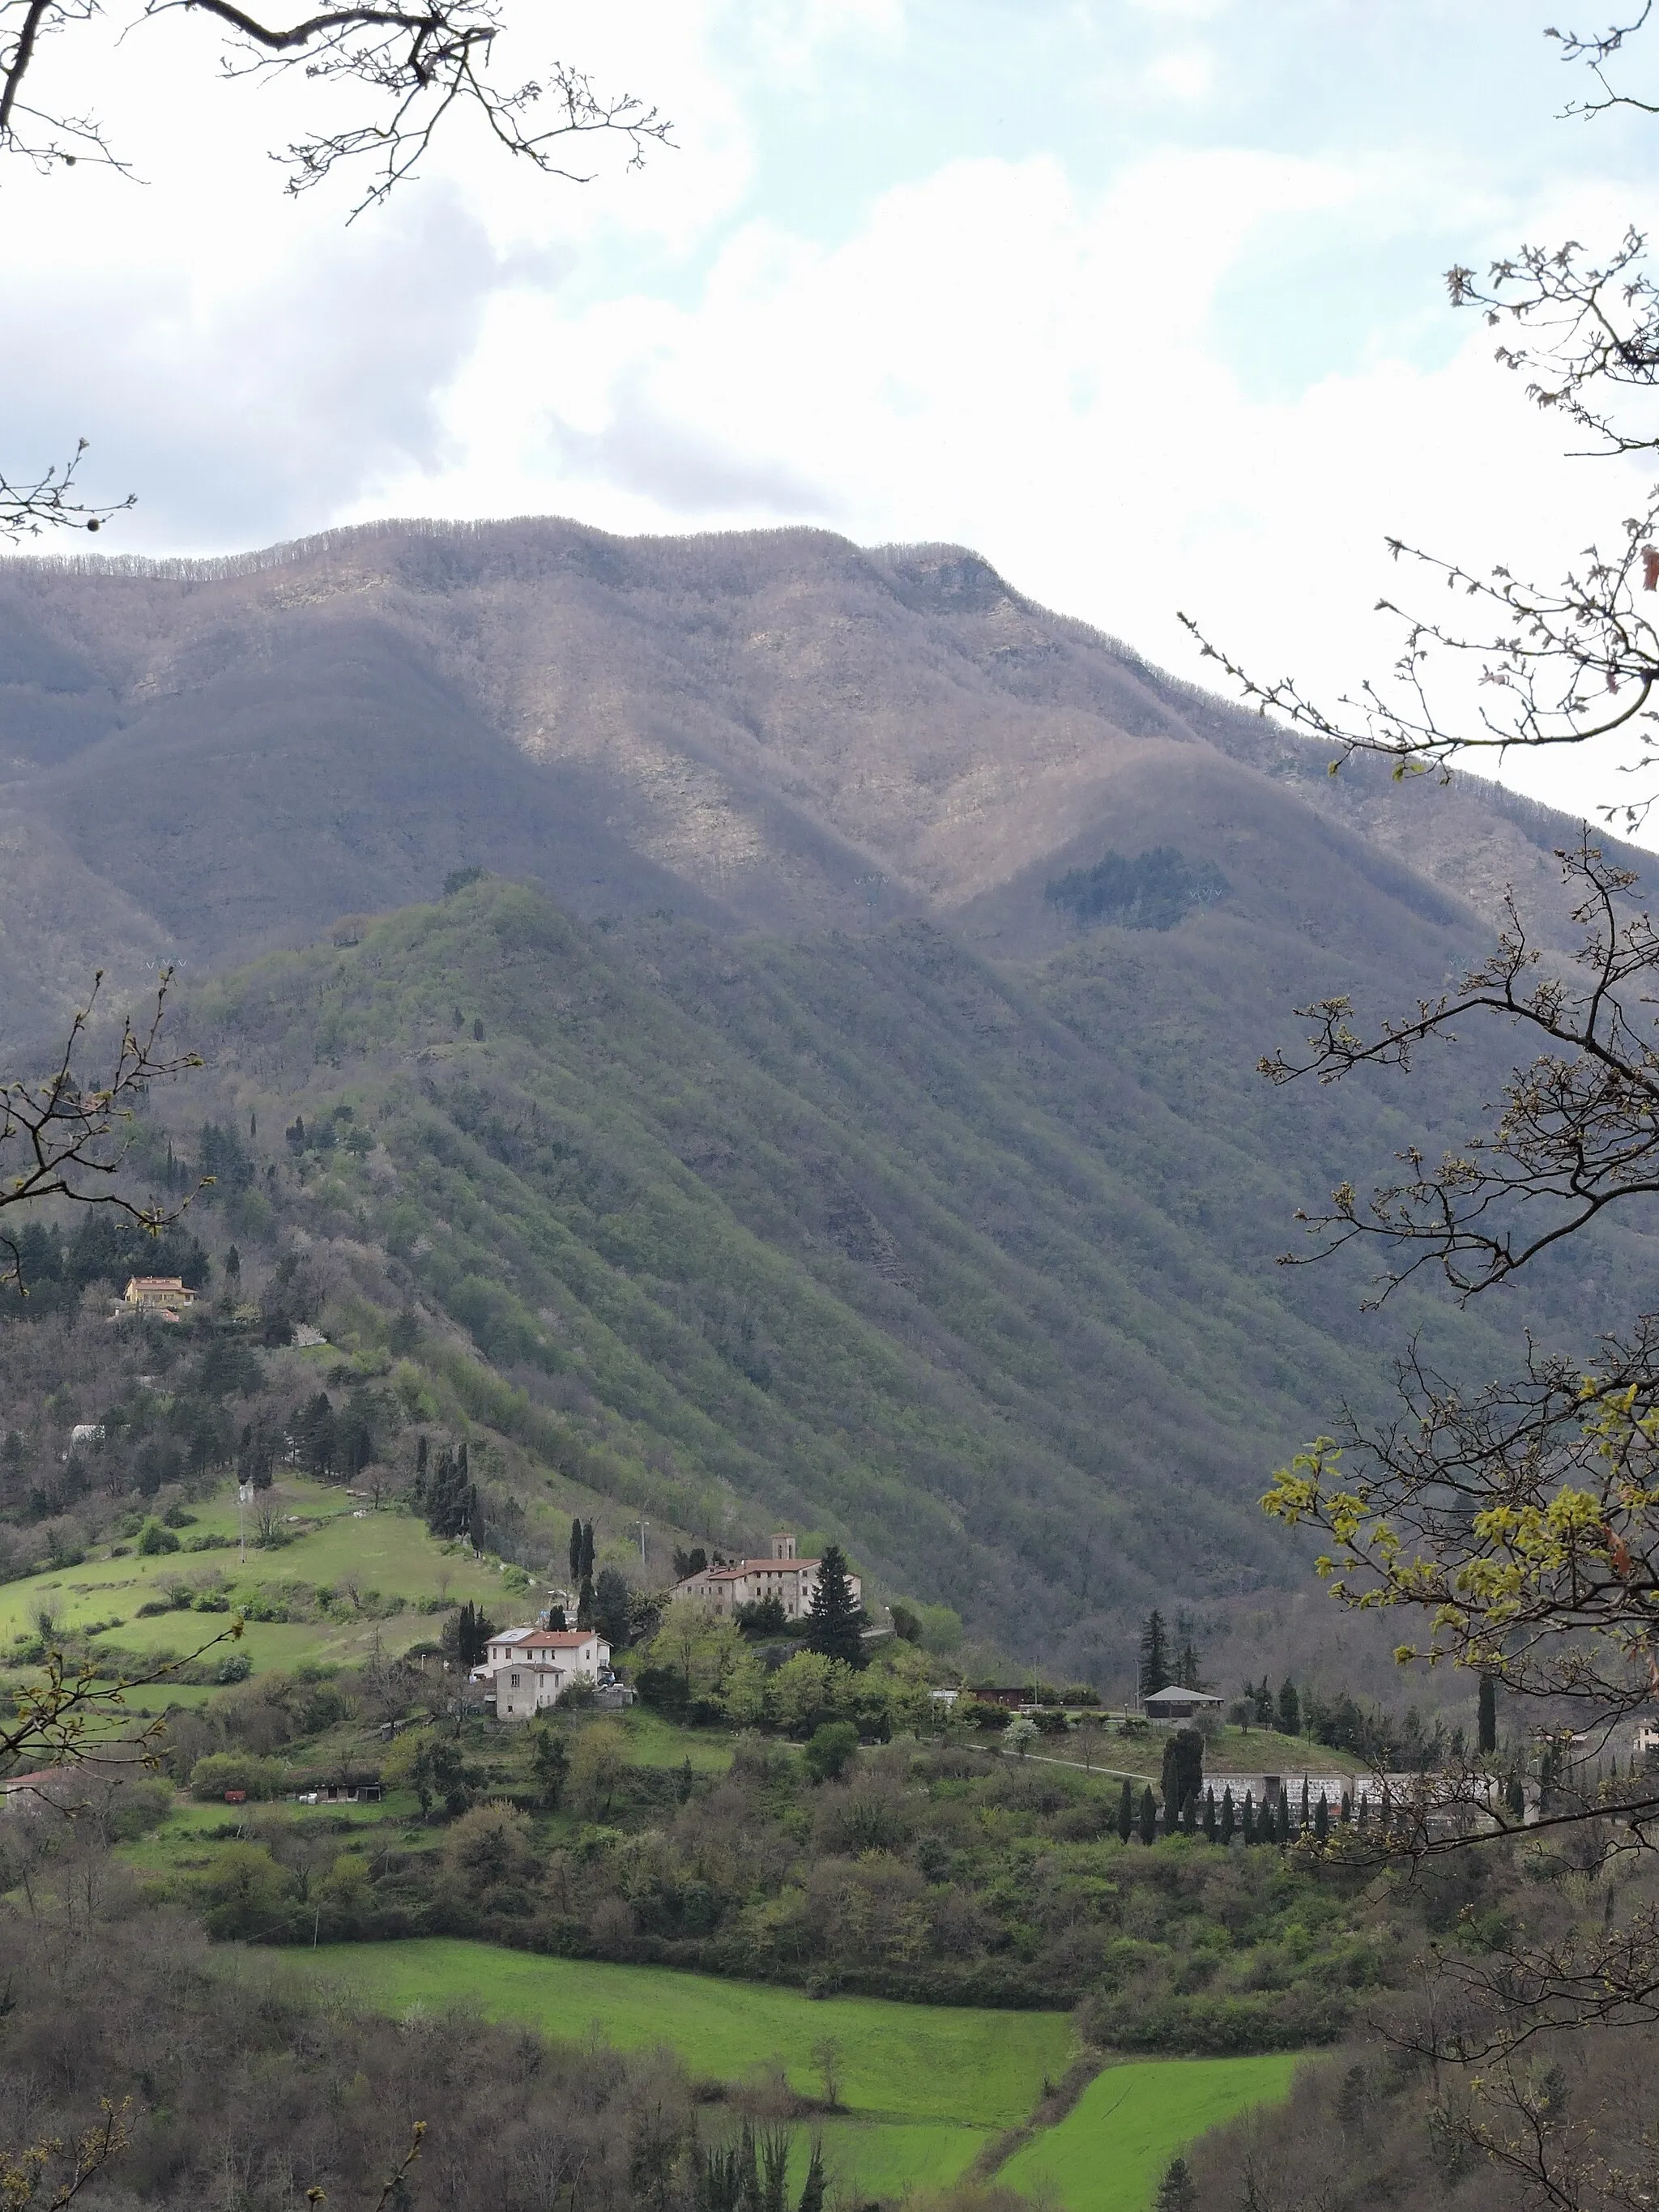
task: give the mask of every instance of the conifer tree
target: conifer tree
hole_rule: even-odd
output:
[[[1300,1699],[1293,1681],[1287,1678],[1281,1686],[1277,1702],[1277,1723],[1279,1732],[1290,1736],[1299,1735],[1301,1729]]]
[[[1244,1844],[1248,1847],[1255,1846],[1258,1839],[1257,1819],[1252,1791],[1247,1790],[1243,1802],[1242,1829]]]
[[[805,1639],[806,1648],[826,1657],[840,1659],[856,1669],[864,1667],[866,1656],[862,1644],[863,1612],[853,1592],[846,1559],[842,1548],[832,1541],[823,1548],[811,1601]]]
[[[1325,1793],[1322,1790],[1314,1814],[1313,1831],[1316,1840],[1322,1844],[1328,1839],[1329,1822],[1328,1800]]]
[[[1157,1808],[1152,1788],[1148,1785],[1144,1789],[1139,1809],[1139,1832],[1143,1844],[1150,1846],[1155,1841],[1157,1831]]]
[[[582,1525],[579,1574],[579,1580],[583,1583],[591,1582],[594,1573],[595,1553],[594,1525],[591,1518]]]
[[[1134,1811],[1132,1784],[1128,1778],[1125,1777],[1122,1782],[1117,1823],[1117,1828],[1121,1841],[1127,1845],[1133,1830],[1134,1822]]]
[[[579,1518],[573,1518],[568,1545],[569,1585],[574,1589],[579,1587],[581,1577],[582,1542],[582,1523]]]
[[[1178,2156],[1170,2161],[1160,2181],[1155,2200],[1155,2212],[1197,2212],[1198,2197],[1196,2186],[1184,2158]]]
[[[1480,1678],[1478,1709],[1477,1747],[1481,1754],[1493,1754],[1497,1749],[1496,1683],[1490,1673],[1483,1673]]]
[[[1183,1835],[1191,1836],[1196,1832],[1198,1797],[1194,1790],[1188,1794],[1182,1807],[1180,1825]]]
[[[798,2212],[823,2212],[826,2188],[822,2138],[816,2135],[812,2138],[810,2165],[798,2206]]]
[[[1278,1793],[1276,1813],[1274,1819],[1274,1840],[1281,1846],[1287,1846],[1291,1838],[1290,1802],[1287,1792],[1282,1787]]]
[[[1230,1785],[1224,1789],[1219,1815],[1219,1839],[1224,1847],[1231,1844],[1237,1827],[1237,1812],[1231,1790]]]
[[[1139,1697],[1143,1699],[1170,1686],[1170,1674],[1165,1626],[1161,1613],[1155,1609],[1148,1617],[1142,1629],[1139,1675]]]
[[[1203,1832],[1208,1842],[1214,1843],[1217,1839],[1217,1808],[1212,1785],[1206,1789],[1203,1820]]]
[[[1309,1784],[1305,1777],[1302,1785],[1298,1833],[1304,1836],[1307,1834],[1310,1826],[1310,1808]]]

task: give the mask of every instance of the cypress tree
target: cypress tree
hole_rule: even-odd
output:
[[[1230,1786],[1224,1788],[1220,1813],[1219,1839],[1224,1846],[1230,1844],[1237,1829],[1237,1814]]]
[[[861,1634],[865,1614],[853,1593],[845,1553],[833,1541],[823,1548],[811,1601],[805,1642],[807,1649],[827,1657],[840,1659],[856,1669],[866,1663]]]
[[[1217,1841],[1217,1808],[1212,1785],[1206,1789],[1203,1820],[1203,1832],[1207,1841],[1212,1844]]]
[[[1117,1823],[1117,1830],[1121,1842],[1127,1845],[1133,1828],[1134,1818],[1132,1784],[1128,1778],[1125,1777],[1122,1783]]]
[[[1346,1826],[1351,1824],[1352,1814],[1352,1802],[1350,1793],[1346,1790],[1341,1795],[1339,1815],[1340,1825]]]
[[[1198,1800],[1196,1791],[1188,1793],[1182,1808],[1180,1823],[1183,1835],[1191,1836],[1196,1832],[1197,1820],[1196,1815]]]
[[[1282,1847],[1289,1844],[1291,1835],[1290,1802],[1287,1792],[1282,1787],[1278,1795],[1274,1827],[1274,1840]]]
[[[1495,1753],[1497,1747],[1496,1683],[1492,1674],[1482,1673],[1479,1685],[1477,1744],[1480,1753],[1488,1755]]]
[[[1157,1830],[1157,1808],[1152,1791],[1149,1784],[1144,1789],[1139,1810],[1139,1832],[1142,1843],[1149,1846],[1155,1841]]]
[[[582,1526],[580,1519],[573,1518],[570,1533],[568,1548],[569,1581],[572,1588],[578,1587],[581,1579]]]
[[[1363,1792],[1359,1796],[1357,1822],[1358,1832],[1363,1836],[1368,1832],[1370,1806],[1369,1792]]]
[[[1328,1807],[1326,1794],[1322,1790],[1314,1814],[1313,1832],[1316,1841],[1322,1844],[1328,1839],[1329,1826]]]
[[[815,2135],[812,2139],[810,2166],[798,2207],[798,2212],[823,2212],[826,2188],[822,2138]]]
[[[594,1598],[594,1586],[591,1577],[584,1577],[580,1588],[577,1611],[576,1626],[579,1630],[591,1630],[593,1626]]]
[[[1277,1723],[1279,1732],[1288,1736],[1295,1736],[1300,1733],[1301,1724],[1300,1700],[1294,1682],[1287,1677],[1281,1686],[1277,1702]]]
[[[1154,1609],[1144,1624],[1141,1638],[1139,1677],[1139,1695],[1143,1700],[1170,1685],[1171,1676],[1165,1627],[1161,1613]]]
[[[1247,1790],[1243,1802],[1242,1827],[1244,1844],[1248,1847],[1253,1847],[1258,1840],[1256,1814],[1252,1791]]]
[[[579,1578],[581,1582],[592,1581],[594,1571],[595,1551],[594,1524],[591,1519],[583,1523],[581,1534]]]
[[[1304,1776],[1301,1794],[1300,1815],[1298,1828],[1298,1834],[1305,1836],[1310,1827],[1310,1808],[1309,1783]]]
[[[468,1539],[475,1553],[483,1554],[485,1540],[485,1524],[480,1497],[476,1486],[469,1486],[467,1529]]]

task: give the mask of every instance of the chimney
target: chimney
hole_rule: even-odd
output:
[[[796,1538],[792,1533],[778,1532],[772,1536],[772,1558],[775,1560],[791,1560],[796,1557]]]

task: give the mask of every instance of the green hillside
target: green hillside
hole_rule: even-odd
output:
[[[1388,1101],[1275,1093],[1248,1076],[1256,1018],[1232,987],[1272,957],[1287,999],[1305,981],[1260,928],[1214,912],[1166,933],[1102,931],[1044,969],[998,971],[925,922],[852,938],[736,942],[666,916],[613,928],[579,924],[534,890],[489,881],[201,987],[183,1020],[214,1072],[160,1103],[185,1180],[196,1115],[258,1128],[252,1188],[204,1193],[192,1220],[209,1243],[238,1236],[256,1269],[299,1239],[330,1284],[329,1337],[385,1376],[392,1399],[484,1423],[537,1474],[714,1539],[757,1534],[775,1520],[842,1537],[887,1587],[948,1603],[1062,1668],[1116,1667],[1124,1613],[1155,1597],[1218,1595],[1302,1571],[1254,1507],[1264,1470],[1348,1398],[1375,1400],[1400,1322],[1361,1317],[1358,1279],[1274,1269],[1295,1203],[1317,1191],[1358,1144],[1384,1161],[1408,1126]],[[1437,1322],[1486,1358],[1500,1342],[1484,1315]],[[1448,951],[1424,923],[1422,957]]]

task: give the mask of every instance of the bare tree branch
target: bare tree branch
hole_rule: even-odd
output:
[[[178,1218],[184,1207],[137,1201],[116,1187],[138,1104],[152,1082],[203,1065],[194,1052],[168,1055],[161,1050],[161,1037],[173,972],[168,969],[161,977],[152,1018],[142,1033],[127,1018],[100,1080],[84,1085],[76,1073],[76,1056],[88,1045],[88,1031],[105,977],[99,970],[86,1006],[76,1012],[53,1071],[41,1080],[0,1081],[0,1212],[41,1199],[61,1198],[77,1204],[111,1206],[153,1235]],[[0,1229],[0,1280],[21,1285],[20,1248]]]

